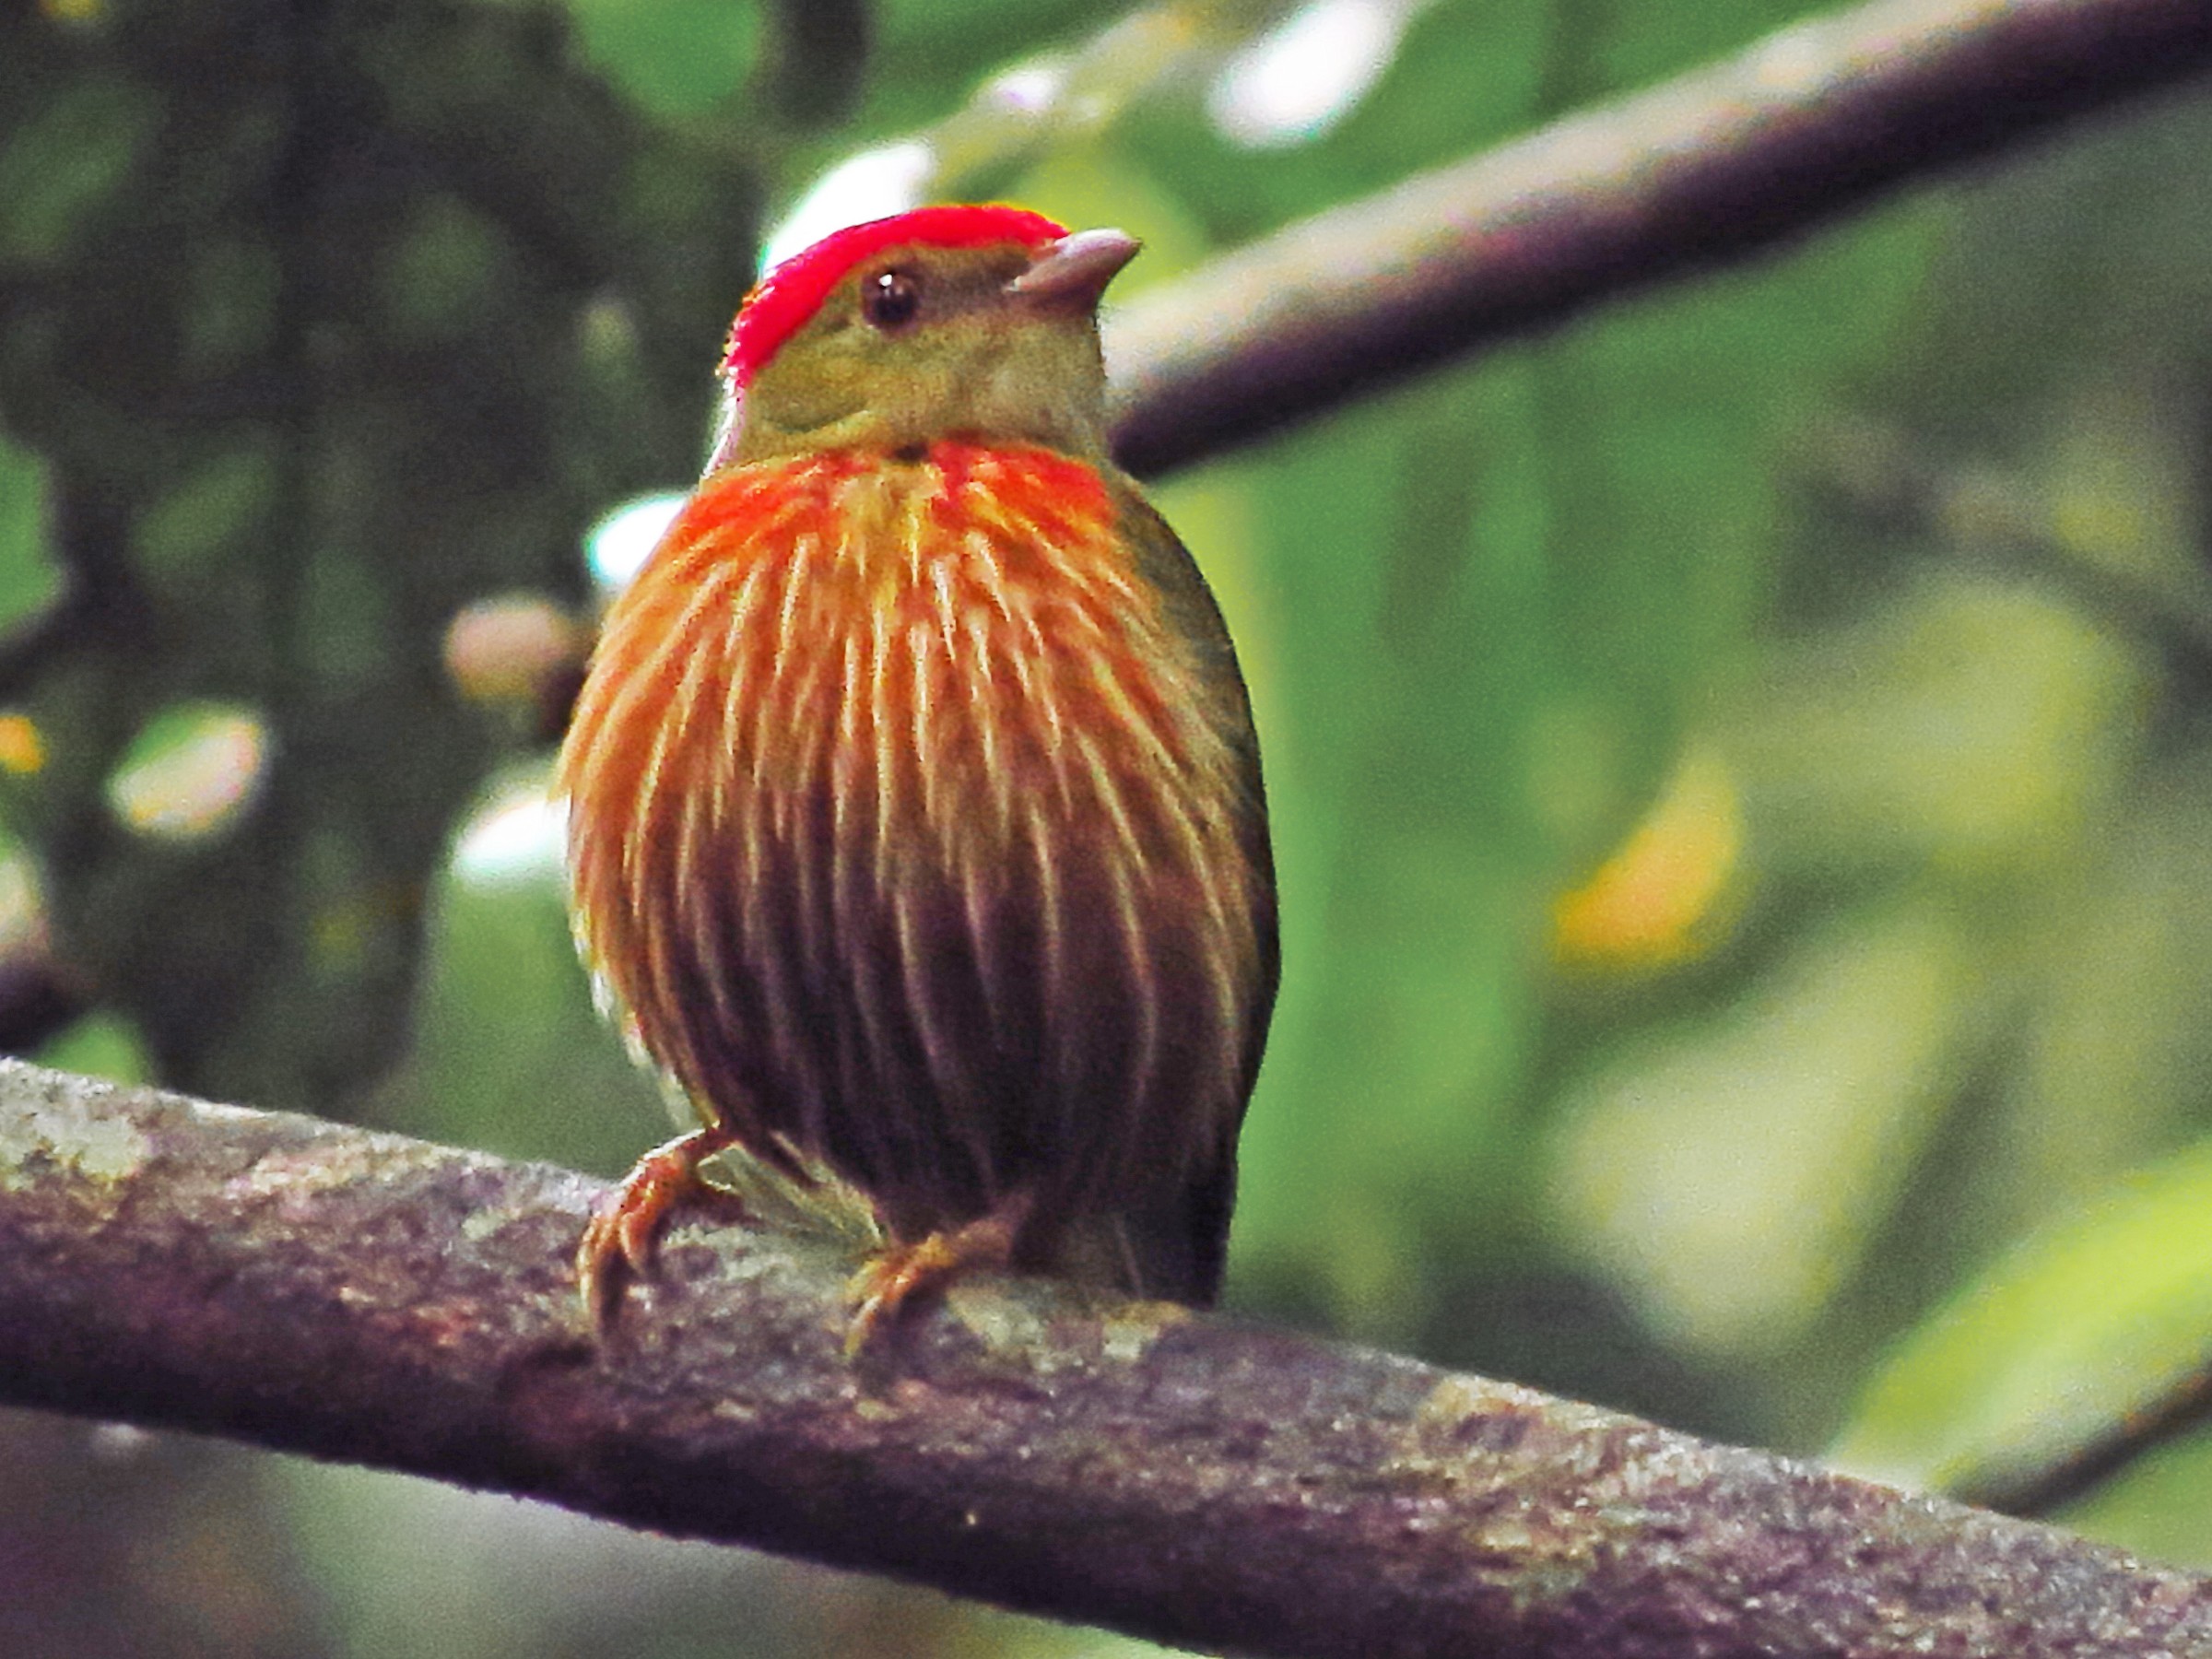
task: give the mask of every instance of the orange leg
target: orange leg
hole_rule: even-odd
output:
[[[869,1258],[847,1286],[847,1294],[855,1308],[844,1345],[848,1358],[859,1354],[880,1327],[893,1320],[912,1298],[940,1292],[955,1278],[971,1271],[1003,1269],[1010,1264],[1017,1237],[1028,1218],[1032,1201],[1025,1194],[1008,1200],[979,1218],[952,1229],[932,1232],[913,1242],[893,1242]]]
[[[582,1300],[594,1331],[603,1335],[613,1325],[628,1281],[650,1271],[660,1235],[677,1204],[702,1195],[724,1196],[699,1175],[699,1163],[735,1144],[735,1137],[720,1126],[709,1126],[675,1138],[642,1157],[607,1199],[596,1209],[578,1245],[576,1269]]]

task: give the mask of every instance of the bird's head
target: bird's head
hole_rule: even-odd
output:
[[[1095,308],[1106,284],[1137,251],[1137,242],[1118,229],[1073,233],[1035,213],[1006,206],[945,206],[924,208],[837,231],[769,271],[750,294],[735,320],[724,366],[726,398],[709,473],[727,465],[847,447],[880,448],[895,453],[949,437],[1040,443],[1087,459],[1105,453],[1104,382]]]

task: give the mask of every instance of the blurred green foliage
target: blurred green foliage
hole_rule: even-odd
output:
[[[1247,1312],[1395,1345],[1720,1433],[1972,1489],[2067,1458],[2203,1371],[2212,1241],[2200,1218],[2212,1109],[2212,592],[2205,549],[2212,315],[2212,101],[2176,98],[1860,216],[1761,265],[1636,299],[1160,485],[1159,500],[1213,577],[1254,683],[1283,876],[1286,984],[1245,1146],[1231,1299]],[[698,464],[713,353],[765,231],[825,175],[997,194],[1146,238],[1131,291],[1250,237],[1745,42],[1806,7],[1754,0],[1689,8],[1378,0],[1361,14],[1377,58],[1325,108],[1271,116],[1265,58],[1314,7],[1221,0],[1124,12],[1076,4],[410,0],[329,7],[54,0],[0,20],[0,795],[47,914],[28,938],[90,1007],[42,1056],[613,1171],[660,1134],[657,1101],[590,1009],[536,794],[559,710],[488,694],[447,626],[470,603],[518,592],[586,616],[585,531],[639,490],[681,486]],[[457,1496],[295,1469],[255,1488],[298,1524],[289,1652],[585,1653],[619,1641],[637,1654],[1135,1651],[799,1571],[676,1558]],[[2170,1558],[2212,1563],[2202,1442],[2181,1438],[2091,1492],[2068,1520]],[[122,784],[160,764],[170,796],[234,795],[193,834],[149,834]],[[422,1527],[491,1530],[480,1554],[420,1559]]]
[[[2031,1477],[2111,1435],[2116,1426],[2153,1410],[2204,1366],[2204,1332],[2212,1325],[2212,1149],[2200,1146],[2008,1254],[1971,1297],[1961,1298],[1900,1348],[1872,1384],[1832,1456],[1846,1467],[1894,1482],[1976,1494],[2001,1492],[2009,1478]]]

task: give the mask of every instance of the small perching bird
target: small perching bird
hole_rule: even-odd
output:
[[[1115,229],[1077,233],[1012,206],[934,206],[837,232],[769,273],[733,325],[722,425],[702,482],[607,618],[560,758],[579,942],[635,1043],[683,1091],[703,1125],[643,1158],[584,1234],[578,1266],[587,1308],[605,1320],[705,1159],[734,1147],[800,1185],[827,1171],[866,1195],[885,1241],[855,1281],[855,1341],[913,1293],[973,1266],[1006,1265],[1202,1305],[1217,1295],[1233,1194],[1237,1134],[1259,1065],[1278,974],[1275,897],[1258,756],[1245,689],[1218,608],[1185,548],[1109,456],[1096,304],[1138,244]]]

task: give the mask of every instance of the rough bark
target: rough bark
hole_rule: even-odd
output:
[[[2006,1657],[2212,1653],[2212,1586],[2043,1528],[1898,1492],[1469,1375],[1151,1304],[1086,1304],[1046,1284],[977,1283],[848,1362],[838,1248],[723,1224],[678,1227],[658,1284],[635,1291],[616,1340],[597,1347],[579,1332],[568,1258],[598,1184],[582,1176],[326,1124],[108,1086],[12,1063],[0,1066],[0,1399],[201,1431],[540,1498],[641,1526],[757,1546],[1195,1646],[1287,1655],[2002,1655]]]

